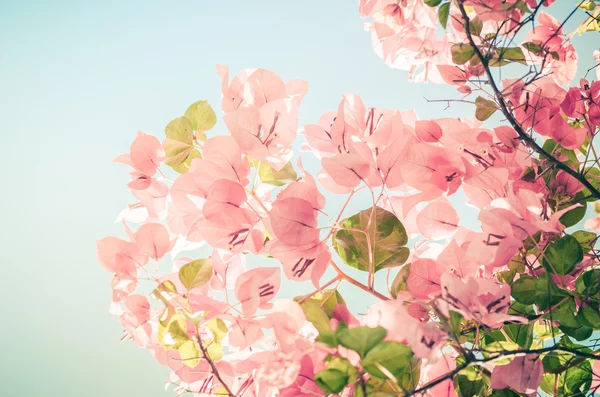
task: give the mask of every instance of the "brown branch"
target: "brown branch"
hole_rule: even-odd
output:
[[[221,377],[218,370],[215,365],[213,361],[209,357],[205,347],[203,346],[199,331],[198,329],[197,339],[200,349],[204,358],[209,364],[211,368],[213,374],[218,381],[223,387],[226,391],[229,397],[238,397],[230,389]]]
[[[508,108],[503,96],[495,81],[488,63],[488,59],[482,54],[479,48],[473,39],[470,29],[470,19],[464,7],[463,0],[459,0],[457,3],[463,18],[465,31],[469,43],[474,50],[475,54],[483,66],[494,94],[502,112],[511,125],[517,133],[521,141],[530,148],[541,156],[545,158],[558,168],[564,171],[576,179],[590,191],[593,197],[600,199],[600,192],[587,179],[571,168],[557,159],[536,143],[534,139],[527,134],[521,125],[515,118]]]
[[[473,364],[481,364],[499,359],[504,357],[525,354],[535,354],[539,355],[545,353],[553,352],[557,351],[571,354],[577,357],[576,363],[589,359],[594,360],[600,360],[600,356],[592,353],[583,352],[576,349],[556,345],[551,347],[538,349],[527,349],[511,351],[504,351],[498,354],[482,359],[465,357],[466,362],[457,367],[443,376],[435,379],[416,389],[405,396],[408,397],[421,393],[447,380],[451,379],[462,370]]]

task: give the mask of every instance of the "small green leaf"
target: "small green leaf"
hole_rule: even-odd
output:
[[[579,7],[579,8],[586,11],[593,11],[596,7],[596,5],[594,1],[590,0],[585,0],[577,6]]]
[[[373,250],[373,264],[375,272],[385,268],[401,266],[407,260],[410,250],[405,246],[408,240],[405,228],[394,214],[379,207],[375,207],[373,211],[369,209],[364,210],[342,221],[342,229],[337,231],[333,236],[333,246],[342,260],[350,266],[362,271],[369,271],[370,262],[369,245]],[[370,220],[372,211],[374,216]]]
[[[369,351],[365,357],[361,361],[361,365],[365,371],[372,375],[382,379],[387,379],[389,378],[381,368],[382,367],[395,377],[401,374],[408,366],[413,355],[411,350],[408,346],[395,342],[382,342]]]
[[[537,305],[540,310],[544,310],[559,303],[566,298],[570,296],[568,292],[557,287],[549,273],[544,273],[538,276],[536,285],[537,287],[537,291],[535,295]]]
[[[540,55],[542,50],[540,45],[537,44],[532,42],[527,42],[522,44],[522,46],[530,52],[537,55]]]
[[[475,36],[479,36],[481,34],[483,27],[483,23],[480,18],[476,16],[476,17],[470,20],[469,25],[469,29],[471,34]]]
[[[331,331],[319,331],[319,334],[315,340],[315,341],[330,347],[337,347],[339,343],[338,343],[336,335],[336,333]]]
[[[438,18],[443,28],[446,29],[449,14],[450,6],[450,2],[441,5],[438,9]]]
[[[476,111],[475,115],[478,121],[484,121],[491,117],[496,110],[498,110],[497,104],[480,96],[475,99]]]
[[[336,369],[329,369],[329,368],[319,372],[315,374],[314,379],[316,383],[325,393],[332,394],[337,394],[343,390],[348,383],[349,378],[348,374]]]
[[[507,47],[503,48],[498,48],[498,55],[499,59],[506,60],[517,63],[526,64],[525,55],[520,47]]]
[[[587,305],[586,306],[582,306],[579,310],[577,315],[577,319],[580,325],[591,328],[595,330],[600,329],[600,313],[597,306]]]
[[[366,354],[383,340],[387,334],[387,331],[382,327],[378,327],[372,328],[364,326],[359,326],[349,329],[345,327],[338,327],[337,337],[339,344],[347,348],[356,351],[363,358]]]
[[[600,269],[593,269],[582,274],[577,278],[576,283],[576,290],[581,294],[588,297],[597,295],[600,291]]]
[[[459,397],[468,397],[485,395],[485,392],[488,388],[488,378],[484,376],[481,369],[477,367],[467,367],[457,373],[455,380]]]
[[[441,0],[425,0],[425,4],[431,7],[436,7],[443,1]]]
[[[475,50],[472,46],[468,44],[459,43],[452,45],[451,50],[452,59],[454,63],[458,65],[462,65],[469,61],[475,54]]]
[[[549,312],[544,315],[543,317],[552,321],[557,321],[563,326],[574,328],[578,327],[580,324],[575,315],[577,309],[575,301],[573,298],[565,300],[555,307]]]
[[[572,233],[572,237],[573,237],[578,241],[585,253],[590,252],[594,248],[597,238],[596,234],[591,232],[581,230],[576,232]]]
[[[165,127],[165,131],[167,138],[169,138],[185,144],[192,145],[193,139],[193,127],[191,121],[186,117],[180,117],[173,120]]]
[[[209,281],[213,274],[212,261],[209,259],[198,259],[183,266],[179,272],[179,278],[183,285],[189,290],[196,288],[205,284]]]
[[[570,227],[575,225],[581,221],[585,216],[587,208],[588,206],[584,205],[579,207],[574,208],[568,211],[560,217],[560,222],[566,227]],[[584,195],[582,192],[578,192],[574,197],[574,201],[580,202],[583,201]]]
[[[217,119],[216,114],[207,101],[197,101],[188,107],[184,114],[190,121],[193,129],[197,132],[196,138],[202,140],[206,139],[205,131],[209,130],[215,126]]]
[[[192,340],[186,340],[178,349],[180,357],[184,364],[191,368],[195,368],[198,364],[200,362],[201,354],[197,344]]]
[[[527,276],[522,276],[512,284],[511,290],[511,294],[516,301],[525,304],[532,304],[536,303],[536,292],[538,288],[537,279],[533,277]]]
[[[268,184],[276,186],[282,186],[292,182],[297,179],[297,175],[291,163],[288,162],[280,171],[277,171],[264,162],[261,162],[258,171],[259,177],[262,183]]]
[[[593,333],[593,329],[588,327],[582,326],[577,327],[573,328],[564,326],[559,326],[559,329],[567,335],[574,338],[578,341],[584,341],[588,339]]]
[[[404,265],[397,274],[394,279],[391,286],[390,291],[393,298],[396,299],[399,291],[408,291],[407,282],[408,278],[410,274],[410,263]]]
[[[578,263],[580,263],[583,259],[583,251],[581,246],[575,238],[569,235],[567,235],[562,237],[558,240],[548,245],[545,249],[542,262],[547,271],[553,273],[564,276],[572,271]]]
[[[307,320],[312,323],[319,332],[320,333],[330,331],[330,318],[325,311],[321,306],[318,301],[312,300],[309,299],[303,302],[301,306],[305,314]]]
[[[183,318],[178,317],[168,325],[166,334],[163,336],[162,343],[167,349],[178,349],[186,342],[190,340],[189,336],[187,334],[186,324]]]
[[[176,172],[185,173],[190,167],[192,160],[196,158],[202,158],[201,154],[193,145],[173,139],[168,138],[163,142],[163,146],[166,156],[165,163],[173,168]]]

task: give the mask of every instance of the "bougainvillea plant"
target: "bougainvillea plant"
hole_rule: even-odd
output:
[[[283,81],[274,72],[249,68],[231,79],[227,67],[216,67],[222,83],[222,116],[226,129],[212,133],[218,117],[207,101],[198,101],[167,125],[163,137],[137,133],[128,153],[116,158],[131,168],[129,188],[136,201],[120,214],[128,238],[107,237],[97,242],[98,260],[113,275],[111,312],[118,316],[126,336],[173,370],[168,381],[178,394],[240,396],[535,396],[590,396],[600,385],[600,350],[596,350],[594,332],[600,330],[600,262],[596,248],[600,215],[587,220],[584,231],[573,228],[600,200],[600,167],[594,140],[600,126],[600,53],[578,55],[571,40],[600,30],[600,5],[591,0],[573,2],[572,11],[562,22],[550,15],[553,0],[360,0],[359,11],[367,19],[376,53],[390,66],[408,70],[412,80],[455,85],[459,102],[473,105],[472,118],[420,120],[414,112],[367,107],[357,95],[343,95],[340,103],[315,123],[298,128],[298,114],[308,83],[298,80]],[[459,191],[477,212],[480,226],[474,231],[460,224],[459,215],[448,198]],[[343,297],[337,287],[347,284],[374,302],[364,314],[353,311],[350,296]],[[302,159],[320,163],[320,171],[312,176],[303,166]],[[590,64],[585,77],[573,84],[579,64]],[[565,32],[565,22],[578,20],[575,32]],[[335,213],[325,208],[328,200],[340,203]],[[300,155],[291,145],[301,139]],[[307,293],[289,296],[301,286]]]

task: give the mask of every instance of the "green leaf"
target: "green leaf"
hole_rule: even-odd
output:
[[[336,333],[331,331],[319,331],[319,334],[315,340],[315,341],[330,347],[337,347],[339,343],[338,343],[336,335]]]
[[[550,275],[547,273],[543,273],[538,277],[537,282],[536,303],[540,310],[544,310],[559,303],[570,295],[568,292],[557,287]]]
[[[593,306],[591,305],[587,305],[581,307],[578,312],[577,317],[579,324],[586,327],[591,328],[595,330],[600,329],[600,313],[597,305]]]
[[[202,158],[201,154],[193,145],[173,139],[168,138],[163,141],[163,146],[166,156],[165,163],[173,168],[176,172],[185,173],[190,167],[192,160],[196,158]]]
[[[492,101],[486,99],[480,96],[475,99],[476,111],[475,115],[478,121],[482,121],[486,120],[494,114],[498,109],[497,105]]]
[[[441,5],[438,9],[438,18],[443,28],[446,29],[447,25],[448,17],[449,16],[450,2]]]
[[[364,271],[369,271],[369,242],[374,252],[373,259],[374,272],[387,268],[401,266],[407,260],[410,250],[405,247],[408,237],[405,228],[394,214],[379,207],[375,207],[373,219],[369,223],[372,209],[366,209],[342,221],[342,227],[356,230],[338,230],[333,236],[333,246],[342,260],[351,267]],[[368,241],[366,234],[370,237]]]
[[[593,377],[592,366],[590,361],[585,361],[574,366],[569,367],[563,374],[565,379],[564,386],[564,395],[572,397],[586,397],[592,383]]]
[[[195,368],[200,361],[201,354],[197,344],[192,340],[186,340],[178,349],[180,357],[184,364],[191,368]]]
[[[165,131],[167,138],[169,138],[185,144],[192,145],[193,139],[193,127],[191,121],[186,117],[180,117],[173,120],[165,127]]]
[[[329,368],[319,372],[315,374],[314,379],[316,383],[325,393],[332,394],[337,394],[343,390],[348,383],[349,378],[348,374],[336,369],[329,369]]]
[[[359,326],[349,329],[345,327],[338,327],[337,337],[339,344],[347,348],[356,351],[363,358],[366,354],[383,340],[387,334],[387,331],[382,327],[371,328],[364,326]]]
[[[581,230],[576,232],[572,233],[572,237],[573,237],[578,241],[585,253],[589,252],[594,248],[597,238],[596,234],[591,232]]]
[[[292,182],[297,179],[297,175],[291,163],[288,162],[280,171],[277,171],[264,162],[261,162],[258,171],[259,177],[262,183],[268,184],[276,186],[282,186]]]
[[[166,333],[163,335],[162,344],[168,349],[178,349],[186,342],[190,340],[189,336],[187,334],[186,324],[184,318],[178,317],[168,325]]]
[[[536,292],[538,288],[537,279],[533,277],[527,276],[523,276],[512,284],[511,289],[511,294],[516,301],[525,304],[531,304],[536,303]]]
[[[206,139],[204,132],[209,130],[215,126],[217,119],[216,114],[207,101],[197,101],[188,107],[184,114],[190,121],[193,129],[197,132],[196,138],[202,140]]]
[[[581,246],[575,238],[569,235],[567,235],[562,237],[558,240],[548,245],[544,251],[543,260],[543,265],[546,269],[549,272],[564,276],[572,271],[578,263],[580,263],[583,259],[583,251]]]
[[[537,55],[541,54],[542,48],[541,50],[541,46],[535,43],[531,42],[527,42],[522,44],[522,46],[530,52],[536,55]]]
[[[462,329],[461,326],[462,320],[463,322],[464,317],[463,315],[457,312],[453,311],[451,311],[448,320],[448,324],[452,333],[456,338],[460,337]]]
[[[179,272],[179,278],[182,284],[189,290],[196,288],[205,284],[209,281],[213,274],[212,261],[209,259],[198,259],[183,266]]]
[[[402,374],[396,377],[403,389],[408,390],[413,390],[417,388],[419,382],[421,369],[421,361],[418,357],[413,355],[408,365]]]
[[[460,397],[483,396],[488,388],[488,378],[484,376],[480,368],[476,367],[467,367],[456,374],[455,381],[456,389]]]
[[[525,55],[520,47],[507,47],[503,48],[498,48],[498,55],[499,59],[517,63],[526,64]]]
[[[308,321],[312,323],[319,332],[320,333],[330,331],[330,318],[325,311],[317,301],[308,299],[301,304],[302,308]]]
[[[592,269],[580,275],[576,281],[576,289],[579,293],[584,295],[588,297],[597,295],[600,291],[600,269]]]
[[[462,65],[469,61],[475,54],[474,48],[468,44],[459,43],[452,45],[451,50],[452,59],[453,63],[458,65]]]
[[[365,371],[372,375],[386,380],[389,377],[382,371],[381,366],[395,377],[403,372],[408,366],[413,355],[411,350],[408,346],[395,342],[382,342],[371,349],[361,361],[361,365]]]
[[[503,327],[504,333],[513,341],[523,348],[527,349],[530,348],[533,342],[533,338],[532,325],[530,324],[525,325],[519,324],[508,324]],[[508,314],[525,316],[530,315],[534,315],[537,314],[533,305],[526,305],[516,302],[514,302],[509,309]]]
[[[563,326],[559,326],[559,329],[567,335],[579,341],[583,341],[589,338],[593,334],[593,329],[583,326],[581,326],[574,328]]]
[[[435,7],[439,5],[442,1],[443,0],[425,0],[425,4],[431,7]]]
[[[480,18],[476,16],[476,17],[470,20],[469,25],[469,29],[472,35],[477,36],[481,34],[483,27],[483,23]]]
[[[578,320],[576,319],[575,314],[577,310],[575,300],[571,298],[565,300],[558,305],[550,312],[545,314],[543,317],[552,321],[558,321],[563,326],[574,328],[578,327],[580,325]]]
[[[338,304],[346,305],[345,301],[339,292],[335,289],[326,289],[311,296],[307,301],[312,301],[318,303],[319,305],[329,317],[332,317],[333,313]],[[298,300],[303,299],[303,295],[293,299]]]
[[[581,221],[585,216],[587,208],[588,206],[584,205],[579,207],[574,208],[568,211],[560,217],[560,222],[566,227],[570,227],[575,225]],[[574,197],[573,200],[579,202],[583,201],[584,195],[582,192],[578,192]]]
[[[391,286],[391,294],[394,299],[397,299],[398,292],[403,291],[408,291],[407,282],[408,278],[410,274],[410,263],[404,265],[397,274],[394,279]]]
[[[579,7],[579,8],[586,11],[593,11],[596,7],[596,5],[594,1],[590,0],[585,0],[577,6]]]

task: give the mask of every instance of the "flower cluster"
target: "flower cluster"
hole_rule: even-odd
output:
[[[600,126],[600,82],[582,79],[579,86],[565,87],[574,78],[578,57],[557,20],[540,10],[554,1],[488,0],[361,0],[360,13],[371,18],[376,51],[392,66],[410,69],[414,79],[446,81],[468,96],[478,92],[474,120],[445,118],[422,120],[414,112],[367,107],[358,95],[344,94],[336,110],[299,129],[297,116],[308,85],[303,80],[284,81],[272,71],[248,68],[230,80],[228,67],[219,66],[225,134],[213,134],[218,117],[207,101],[198,101],[166,126],[164,140],[139,132],[128,152],[115,160],[131,167],[129,188],[136,201],[119,215],[128,238],[106,237],[97,242],[98,262],[113,275],[111,312],[118,316],[126,337],[151,352],[155,359],[173,370],[169,380],[179,394],[245,396],[403,395],[408,396],[535,395],[538,389],[553,395],[584,395],[600,385],[592,370],[595,352],[573,341],[584,341],[600,328],[600,271],[595,245],[598,236],[590,231],[566,232],[584,217],[588,202],[599,200],[600,172],[593,142]],[[344,282],[377,300],[362,316],[356,313],[336,288]],[[460,191],[478,212],[479,229],[466,228],[448,198]],[[494,81],[491,67],[537,65],[526,77]],[[505,43],[534,19],[537,24],[517,48]],[[346,200],[336,213],[327,213],[326,200],[341,195]],[[507,120],[491,128],[481,123],[500,111]],[[314,177],[302,166],[312,159],[321,165]],[[587,228],[600,231],[600,216],[587,221]],[[309,288],[306,294],[293,297],[291,285]],[[359,202],[363,210],[348,215],[349,204]],[[297,134],[304,140],[300,153],[293,152]],[[567,378],[566,370],[579,374],[575,383]],[[482,87],[481,79],[486,78],[492,94]],[[384,278],[387,291],[376,288]]]

